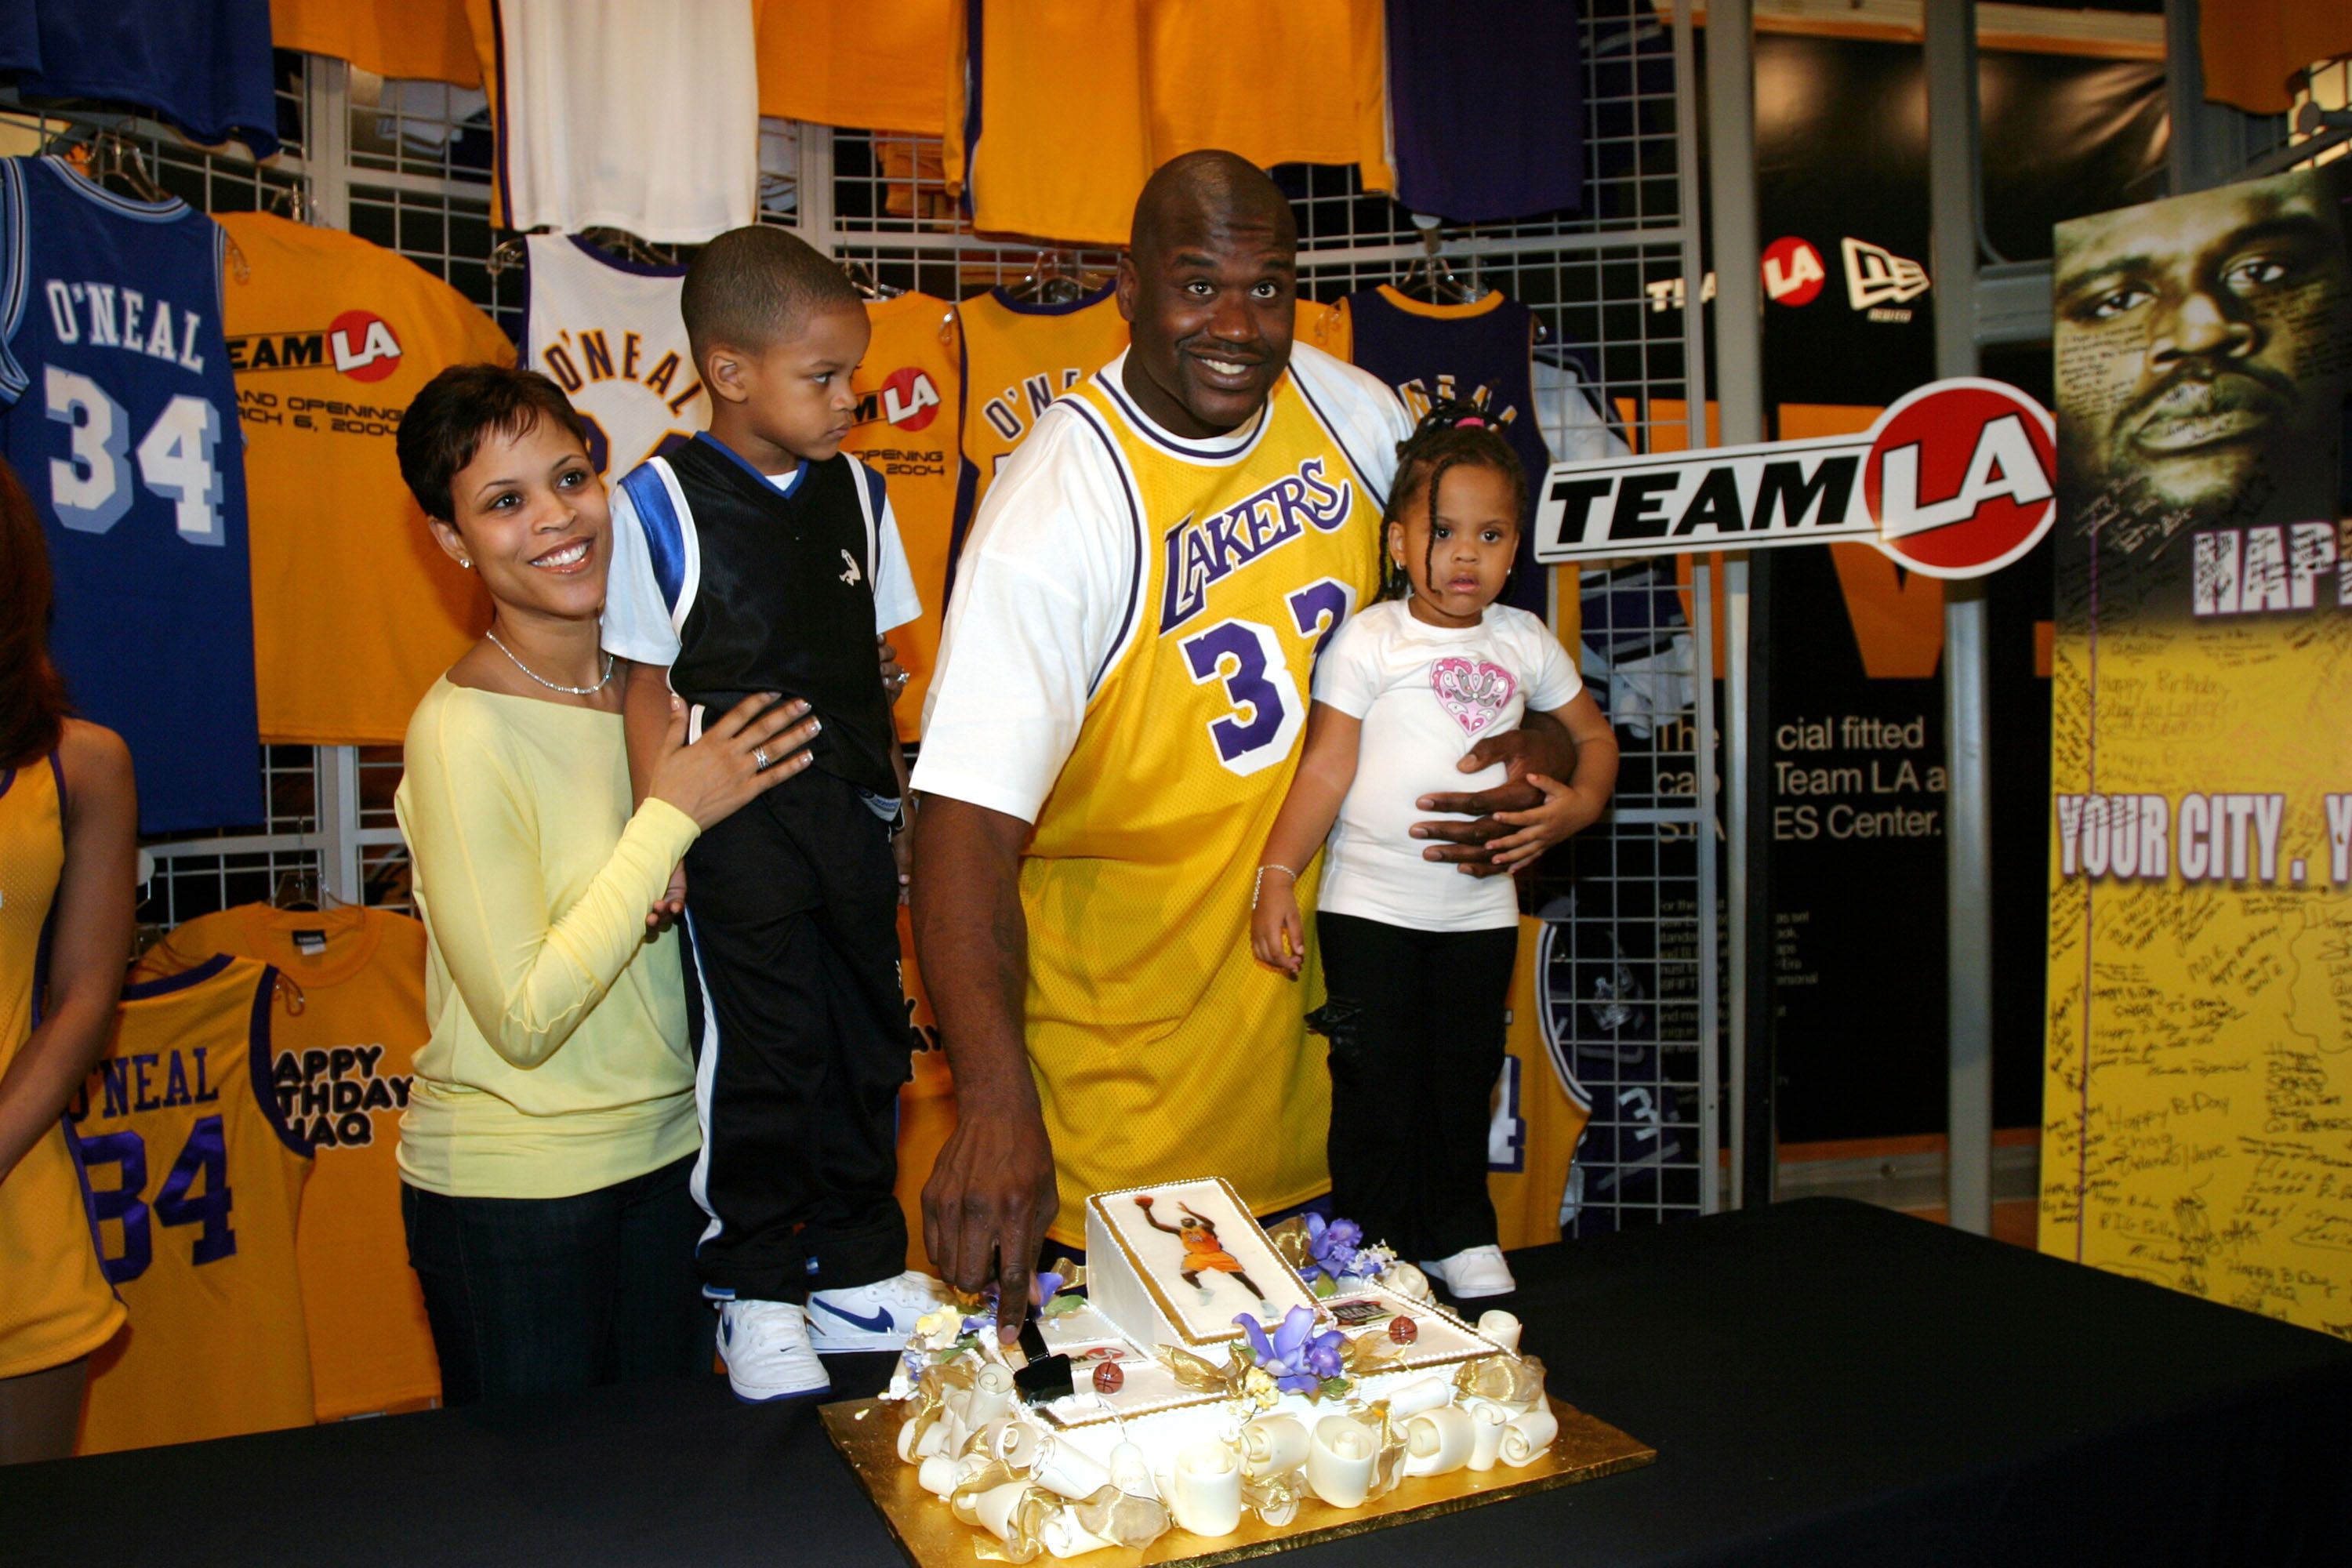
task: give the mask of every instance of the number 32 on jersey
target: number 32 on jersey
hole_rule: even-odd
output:
[[[1307,708],[1276,629],[1254,619],[1227,618],[1187,637],[1178,646],[1195,684],[1220,683],[1231,711],[1209,721],[1206,728],[1219,763],[1234,773],[1246,777],[1289,756],[1306,720]],[[1353,590],[1337,579],[1326,576],[1293,592],[1284,600],[1297,637],[1312,639],[1316,658],[1353,607]]]

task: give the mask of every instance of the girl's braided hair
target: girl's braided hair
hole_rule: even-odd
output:
[[[1410,591],[1410,576],[1388,551],[1389,526],[1402,520],[1412,500],[1426,490],[1433,523],[1437,514],[1439,488],[1445,472],[1460,464],[1486,468],[1505,476],[1511,489],[1515,524],[1526,509],[1526,477],[1518,458],[1479,405],[1456,400],[1436,402],[1419,422],[1411,437],[1398,444],[1398,466],[1379,532],[1381,600],[1402,598]],[[1433,576],[1434,529],[1433,525],[1427,547],[1425,575]]]

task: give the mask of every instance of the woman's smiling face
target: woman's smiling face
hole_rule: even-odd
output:
[[[609,563],[609,511],[606,493],[580,443],[556,420],[543,416],[519,433],[485,432],[473,459],[450,480],[452,524],[434,522],[436,537],[446,553],[471,563],[499,606],[568,620],[595,617],[603,605]]]

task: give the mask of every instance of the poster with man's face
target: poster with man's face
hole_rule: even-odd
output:
[[[2132,598],[2165,617],[2188,610],[2198,530],[2335,520],[2339,514],[2339,452],[2352,379],[2352,245],[2347,245],[2347,164],[2339,163],[2131,207],[2056,226],[2054,342],[2062,534],[2097,542],[2104,565],[2128,571]],[[2069,595],[2061,544],[2061,620]]]
[[[2042,1146],[2042,1249],[2329,1332],[2351,1333],[2341,1291],[2352,1244],[2352,563],[2342,482],[2345,405],[2352,386],[2352,160],[2059,225],[2053,282],[2060,511],[2055,528],[2047,1058]]]

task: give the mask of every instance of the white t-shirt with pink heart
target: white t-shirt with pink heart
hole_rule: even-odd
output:
[[[1436,818],[1414,805],[1423,794],[1487,789],[1505,781],[1503,764],[1465,775],[1456,765],[1477,741],[1518,727],[1526,711],[1554,712],[1572,700],[1583,686],[1573,663],[1541,619],[1521,609],[1490,605],[1476,626],[1456,628],[1430,626],[1412,617],[1402,599],[1372,604],[1345,622],[1318,657],[1312,679],[1313,700],[1361,721],[1357,772],[1326,848],[1318,909],[1419,930],[1465,931],[1513,926],[1518,915],[1512,878],[1471,878],[1450,865],[1421,858],[1429,842],[1410,837],[1412,823]]]

